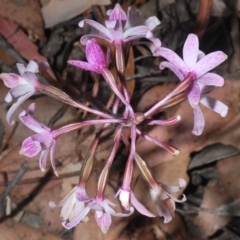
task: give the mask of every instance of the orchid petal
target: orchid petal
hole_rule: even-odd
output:
[[[26,69],[24,65],[20,63],[17,63],[16,65],[21,76],[25,71]]]
[[[76,188],[76,197],[78,201],[84,202],[92,200],[92,198],[89,198],[86,192],[86,189],[79,186]]]
[[[158,204],[156,204],[156,208],[158,212],[159,216],[164,217],[164,223],[168,223],[172,220],[172,216],[170,212],[166,206],[165,206],[161,200],[160,201],[159,199]]]
[[[205,57],[206,54],[200,50],[198,50],[198,56],[197,61],[198,61],[204,57]]]
[[[16,98],[26,94],[30,92],[34,92],[35,91],[33,86],[32,86],[28,84],[22,84],[24,85],[19,85],[13,88],[9,91],[12,96],[12,97]]]
[[[190,72],[195,69],[194,68],[194,67],[197,61],[199,45],[199,43],[197,35],[193,34],[189,34],[183,48],[183,59],[186,64],[188,67],[189,72]]]
[[[197,62],[195,66],[194,71],[197,77],[197,78],[201,76],[214,68],[219,65],[224,61],[227,59],[227,55],[224,53],[220,51],[216,51],[216,52],[211,53],[202,58]]]
[[[60,215],[63,221],[67,221],[65,220],[69,219],[70,216],[73,210],[74,206],[76,202],[76,198],[74,192],[72,192],[72,196],[69,196],[67,199],[67,200],[63,206],[61,211],[61,215]]]
[[[89,19],[85,19],[85,20],[80,21],[78,25],[82,28],[84,25],[84,23],[86,23],[91,26],[98,30],[99,31],[103,34],[107,36],[110,40],[112,38],[110,33],[108,29],[102,25],[95,21]]]
[[[87,62],[80,61],[76,60],[68,60],[67,62],[72,65],[85,70],[92,71],[100,73],[101,72],[94,67],[96,66],[93,66]]]
[[[191,91],[188,94],[188,99],[190,104],[193,108],[197,105],[198,105],[200,98],[200,89],[197,83],[195,82],[193,82]]]
[[[160,22],[158,18],[154,16],[150,17],[149,18],[145,20],[144,24],[149,30],[153,30],[154,28],[160,24]]]
[[[161,62],[159,66],[159,67],[161,70],[165,68],[166,67],[170,69],[179,79],[181,82],[184,78],[184,77],[180,70],[173,64],[171,62],[163,61],[165,62]]]
[[[130,213],[125,213],[127,214],[121,213],[117,213],[109,206],[108,205],[104,206],[104,208],[105,212],[110,214],[111,215],[119,217],[127,217],[131,215],[132,215],[133,211],[134,213],[134,208],[132,207],[130,207]]]
[[[37,73],[39,70],[38,64],[34,61],[32,60],[30,60],[26,67],[25,72],[28,71],[28,72]]]
[[[25,110],[21,112],[19,116],[20,120],[24,123],[23,124],[29,128],[37,133],[40,133],[46,130],[42,127],[42,126],[36,119],[31,116],[27,115]]]
[[[118,20],[107,20],[106,19],[105,24],[107,28],[112,30],[116,27],[117,21]]]
[[[22,76],[24,79],[24,80],[28,81],[26,82],[30,84],[28,85],[32,85],[32,87],[37,86],[39,82],[37,77],[36,74],[35,74],[31,72],[24,72],[22,75]]]
[[[153,214],[144,207],[136,198],[133,193],[132,191],[131,193],[131,197],[130,197],[132,205],[136,208],[137,211],[146,216],[151,217],[155,217],[155,215]]]
[[[34,94],[34,92],[30,92],[18,98],[17,102],[14,103],[10,108],[7,113],[6,117],[6,121],[11,125],[15,124],[14,123],[14,121],[10,122],[10,119],[12,115],[20,105],[28,99],[28,98]]]
[[[39,166],[42,172],[44,172],[46,169],[46,163],[49,151],[49,149],[45,149],[47,150],[42,150],[39,158]]]
[[[13,98],[10,92],[10,90],[5,97],[4,100],[9,103],[13,100]]]
[[[101,229],[101,231],[105,234],[106,234],[112,222],[111,215],[107,213],[103,213],[103,214],[100,218],[97,213],[98,213],[96,210],[95,214],[95,218],[98,225]]]
[[[141,25],[143,26],[137,26],[126,30],[123,34],[123,38],[126,39],[129,37],[135,36],[136,38],[136,36],[143,37],[149,32],[149,29],[145,26]]]
[[[116,5],[115,3],[115,6],[113,10],[108,12],[109,14],[109,20],[115,20],[126,21],[126,17],[127,18],[125,13],[121,7],[121,5],[117,3]]]
[[[201,82],[199,83],[206,85],[210,85],[214,86],[221,87],[224,85],[224,79],[220,76],[214,73],[207,73],[203,75],[197,79],[197,82]]]
[[[19,153],[22,155],[24,155],[28,157],[32,157],[37,155],[42,149],[42,147],[40,143],[36,141],[33,141],[31,137],[29,137],[25,139],[22,144],[22,148],[21,148]]]
[[[63,227],[67,228],[65,229],[70,229],[76,226],[79,222],[83,220],[89,212],[90,210],[90,206],[89,208],[88,206],[84,208],[77,216],[73,218],[73,220],[67,223],[65,222],[62,223]]]
[[[113,39],[111,38],[109,38],[104,35],[100,33],[95,33],[97,34],[87,34],[82,36],[80,40],[80,41],[82,45],[86,45],[86,44],[90,37],[91,38],[99,38],[111,43],[113,42]]]
[[[124,28],[125,30],[137,26],[141,24],[141,12],[136,8],[132,7],[128,7],[127,18],[126,24],[125,24]]]
[[[194,109],[194,126],[192,132],[194,135],[198,136],[202,134],[204,128],[205,122],[203,114],[199,106],[197,105]]]
[[[56,170],[55,161],[55,156],[54,158],[55,155],[56,143],[55,139],[52,144],[52,146],[50,150],[50,159],[53,170],[56,176],[58,177],[58,174]]]
[[[72,194],[75,194],[76,187],[74,187],[71,191],[63,200],[59,202],[60,203],[56,205],[55,202],[51,201],[50,200],[49,205],[51,208],[55,208],[62,207],[67,203],[69,199]]]
[[[17,86],[18,86],[19,82],[19,80],[20,76],[16,74],[12,73],[2,73],[1,72],[0,77],[3,81],[5,86],[9,88],[13,88]]]
[[[161,47],[160,49],[159,47],[158,54],[160,55],[166,59],[174,65],[181,71],[184,76],[188,73],[188,69],[185,63],[176,53],[169,49]]]
[[[223,103],[208,96],[202,96],[200,100],[201,104],[202,104],[208,108],[214,111],[219,114],[223,117],[225,117],[227,115],[228,111],[228,106],[227,106]]]

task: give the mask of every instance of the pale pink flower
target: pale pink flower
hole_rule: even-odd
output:
[[[10,122],[10,119],[12,115],[20,105],[24,102],[37,91],[38,83],[39,85],[38,79],[35,74],[36,73],[37,73],[39,69],[37,63],[31,60],[25,68],[23,64],[17,63],[17,67],[20,74],[21,75],[19,75],[12,73],[1,73],[0,76],[4,83],[10,90],[5,98],[6,103],[7,102],[11,102],[14,98],[18,98],[16,102],[11,106],[7,113],[6,118],[7,122],[12,125],[14,121]]]
[[[24,155],[28,157],[32,157],[38,155],[40,152],[39,165],[41,170],[45,172],[46,166],[46,161],[50,150],[50,157],[52,166],[55,173],[57,175],[56,169],[55,167],[54,158],[56,142],[54,135],[52,133],[51,129],[46,126],[38,121],[33,115],[35,107],[35,104],[32,103],[29,107],[28,110],[28,115],[26,111],[22,111],[20,115],[19,116],[20,119],[23,123],[25,125],[29,128],[37,133],[27,138],[23,141],[21,151],[20,149],[20,154]]]
[[[169,49],[160,47],[157,54],[167,59],[170,62],[162,62],[160,65],[161,70],[166,67],[173,71],[179,79],[181,81],[189,76],[194,80],[188,90],[188,100],[191,106],[194,110],[194,123],[193,134],[198,135],[202,133],[204,126],[204,118],[200,108],[198,105],[200,102],[209,108],[218,113],[223,117],[225,117],[228,111],[228,107],[224,104],[218,101],[206,96],[200,96],[205,93],[202,89],[206,86],[210,86],[221,87],[224,85],[224,79],[220,76],[214,73],[207,73],[211,70],[220,64],[227,59],[227,55],[220,51],[213,52],[205,56],[205,54],[199,50],[199,44],[198,37],[194,34],[189,34],[183,48],[183,59],[180,58],[176,53]]]

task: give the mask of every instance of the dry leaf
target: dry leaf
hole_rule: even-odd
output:
[[[111,2],[108,0],[93,0],[89,1],[69,0],[50,0],[49,2],[44,5],[42,9],[42,13],[46,28],[52,27],[60,23],[68,20],[79,15],[88,9],[93,5],[109,5]]]
[[[10,21],[16,23],[22,27],[27,30],[31,30],[35,33],[40,37],[44,37],[43,25],[43,21],[41,13],[41,7],[39,1],[37,0],[17,1],[1,0],[0,3],[0,16],[5,18]]]

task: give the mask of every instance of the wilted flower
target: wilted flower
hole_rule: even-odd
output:
[[[14,124],[14,121],[10,122],[10,119],[12,115],[19,106],[37,91],[38,83],[39,85],[38,80],[35,74],[39,70],[38,68],[38,64],[31,60],[25,68],[23,64],[17,63],[17,67],[20,74],[21,75],[19,75],[12,73],[4,73],[0,74],[0,77],[8,88],[11,88],[6,97],[5,96],[5,101],[7,102],[11,102],[13,98],[18,98],[17,102],[14,103],[7,112],[6,119],[9,124]]]
[[[20,149],[20,154],[30,157],[36,156],[37,154],[41,152],[39,160],[39,165],[41,170],[44,171],[46,168],[46,162],[49,151],[50,151],[50,157],[52,166],[55,173],[57,176],[57,174],[54,162],[54,155],[55,151],[56,141],[53,134],[52,135],[51,129],[47,127],[36,119],[33,114],[35,108],[35,104],[33,103],[29,106],[27,115],[26,111],[22,111],[20,115],[19,116],[20,119],[23,123],[25,125],[29,128],[37,133],[27,138],[23,141],[21,151]]]
[[[188,98],[190,104],[194,110],[194,123],[193,134],[198,135],[202,133],[204,126],[204,119],[201,110],[198,106],[199,102],[204,103],[204,101],[200,101],[202,92],[201,89],[208,85],[220,87],[224,85],[224,79],[220,76],[214,73],[207,73],[211,70],[220,64],[227,59],[227,55],[220,51],[217,51],[206,55],[199,50],[199,44],[197,36],[194,34],[189,34],[183,48],[183,60],[174,52],[172,50],[165,48],[159,48],[158,54],[165,58],[170,62],[162,62],[160,65],[161,70],[166,67],[172,70],[176,74],[180,81],[190,76],[193,81],[189,89],[187,94]],[[206,106],[219,113],[223,117],[225,117],[228,109],[227,106],[220,102],[212,99],[211,103]]]
[[[179,200],[170,195],[173,193],[176,193],[183,189],[186,185],[186,183],[184,179],[178,179],[179,187],[173,186],[169,186],[159,182],[158,184],[150,188],[150,193],[158,212],[161,217],[164,217],[164,223],[167,223],[171,221],[174,214],[175,208],[175,202],[182,202],[186,201],[186,199],[185,195],[183,195],[183,199]]]
[[[81,188],[80,186],[75,186],[70,193],[58,204],[57,205],[52,201],[49,202],[49,206],[53,208],[61,207],[62,208],[60,216],[64,222],[69,221],[70,221],[78,215],[84,208],[85,202],[86,201],[90,201],[86,193],[85,188]],[[80,194],[81,191],[82,201],[79,201],[77,198],[77,194]],[[83,222],[87,222],[88,221],[88,217],[86,217],[82,219]]]

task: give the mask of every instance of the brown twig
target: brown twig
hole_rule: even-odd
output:
[[[200,0],[199,4],[199,8],[197,16],[197,18],[193,32],[200,38],[202,37],[206,30],[210,15],[212,4],[212,0]]]

